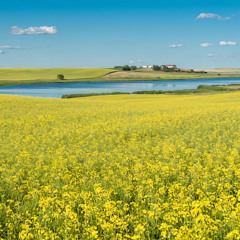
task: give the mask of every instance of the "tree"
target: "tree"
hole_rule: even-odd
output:
[[[133,71],[137,70],[137,66],[131,66],[130,69],[131,67],[131,71]]]
[[[64,80],[64,75],[62,74],[58,74],[57,77],[58,80]]]
[[[115,69],[122,70],[122,66],[114,66]]]
[[[161,70],[161,67],[157,65],[153,65],[153,69],[154,71],[158,71]]]
[[[126,65],[122,67],[122,70],[125,71],[130,71],[131,70],[129,66],[127,65]]]
[[[130,69],[134,71],[135,70],[137,70],[137,66],[131,66]]]

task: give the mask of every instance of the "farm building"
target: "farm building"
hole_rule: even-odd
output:
[[[181,70],[177,68],[175,64],[168,64],[166,65],[161,65],[160,70],[167,72],[178,72]]]
[[[153,66],[142,66],[142,68],[146,69],[147,68],[153,68]]]
[[[164,65],[160,66],[164,69],[164,68],[167,69],[165,68],[169,69],[173,69],[172,70],[176,69],[176,65],[172,64],[166,64],[168,65]]]

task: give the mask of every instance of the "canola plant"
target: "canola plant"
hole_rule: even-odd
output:
[[[157,95],[131,95],[101,96],[67,100],[9,96],[0,95],[0,239],[148,239],[240,239],[240,93],[224,93],[226,94],[183,96]]]

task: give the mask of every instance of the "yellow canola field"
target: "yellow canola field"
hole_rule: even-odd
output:
[[[0,96],[0,239],[147,239],[240,239],[240,92],[223,94],[199,96],[131,95],[101,96],[67,100],[57,99],[42,99],[28,97]]]

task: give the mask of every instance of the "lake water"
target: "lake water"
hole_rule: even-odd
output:
[[[117,82],[93,82],[69,83],[71,82],[40,84],[29,84],[6,86],[0,86],[0,94],[9,94],[14,95],[29,96],[49,98],[60,98],[66,94],[75,94],[102,93],[121,92],[125,92],[130,93],[135,91],[154,90],[172,91],[177,90],[188,89],[192,89],[196,88],[200,85],[219,85],[236,84],[240,84],[240,78],[230,78],[226,79],[222,78],[216,79],[204,79],[182,80],[145,80],[141,81],[137,80]]]

